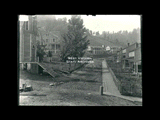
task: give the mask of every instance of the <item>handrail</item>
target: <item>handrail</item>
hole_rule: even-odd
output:
[[[107,61],[106,63],[111,74],[113,78],[114,82],[118,89],[121,94],[121,83],[116,77],[114,73],[110,67],[109,68]]]

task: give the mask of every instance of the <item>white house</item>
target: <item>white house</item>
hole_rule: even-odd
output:
[[[106,49],[106,51],[110,51],[111,47],[110,49],[110,46],[107,46]]]

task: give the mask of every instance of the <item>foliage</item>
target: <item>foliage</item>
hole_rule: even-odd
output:
[[[39,57],[39,62],[43,61],[43,58],[45,54],[44,50],[45,50],[46,45],[40,45],[39,41],[38,43],[37,41],[37,57]]]
[[[111,42],[115,43],[119,42],[119,44],[126,45],[126,43],[131,43],[140,42],[140,29],[138,28],[136,29],[134,29],[130,32],[126,31],[128,30],[124,31],[121,30],[115,33],[110,33],[106,31],[103,31],[101,37],[102,37],[107,40]]]
[[[100,35],[99,30],[98,32],[97,30],[96,35]]]
[[[42,28],[40,29],[47,32],[54,31],[60,31],[61,35],[62,34],[67,32],[67,18],[62,18],[56,19],[55,17],[51,18],[47,18],[47,15],[45,20],[44,18],[46,17],[44,16],[43,20],[38,14],[38,27]]]
[[[51,51],[48,51],[48,57],[52,57],[52,55]]]
[[[87,47],[89,43],[89,40],[87,40],[87,36],[85,34],[86,30],[87,31],[83,24],[83,19],[80,18],[80,16],[75,15],[77,16],[72,16],[70,20],[69,21],[68,27],[68,31],[67,33],[62,35],[63,41],[63,45],[60,56],[62,61],[66,61],[68,56],[77,57],[81,57],[85,54],[85,50]]]

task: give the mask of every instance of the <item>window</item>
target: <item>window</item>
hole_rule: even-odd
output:
[[[135,44],[136,48],[138,48],[138,43]]]
[[[134,51],[130,52],[129,53],[129,57],[134,57]]]
[[[55,44],[52,44],[52,48],[54,51],[55,47]]]
[[[25,26],[25,30],[29,30],[29,26],[28,21],[26,21],[24,22]]]
[[[142,66],[140,65],[138,65],[138,72],[142,72]]]
[[[122,52],[122,53],[126,53],[126,49],[125,48]]]
[[[126,56],[127,55],[123,54],[122,58],[126,58]]]
[[[53,42],[55,42],[55,39],[53,37]]]
[[[52,54],[55,54],[55,51],[53,49]]]
[[[59,50],[60,49],[60,45],[58,44],[56,44],[56,49]]]
[[[127,59],[125,62],[125,66],[128,67],[129,67],[129,61]]]

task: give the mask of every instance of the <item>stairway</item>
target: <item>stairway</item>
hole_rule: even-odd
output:
[[[63,76],[61,75],[68,77],[67,75],[62,72],[61,73],[60,66],[58,65],[56,65],[48,63],[43,63],[37,62],[38,65],[41,66],[44,70],[48,72],[48,74],[49,74],[53,77],[59,76]],[[59,69],[58,70],[58,68],[59,68]]]
[[[53,77],[58,76],[58,74],[52,70],[51,66],[46,65],[45,63],[41,63],[37,62],[37,64],[43,68],[44,70],[48,72],[48,74],[49,74]]]

